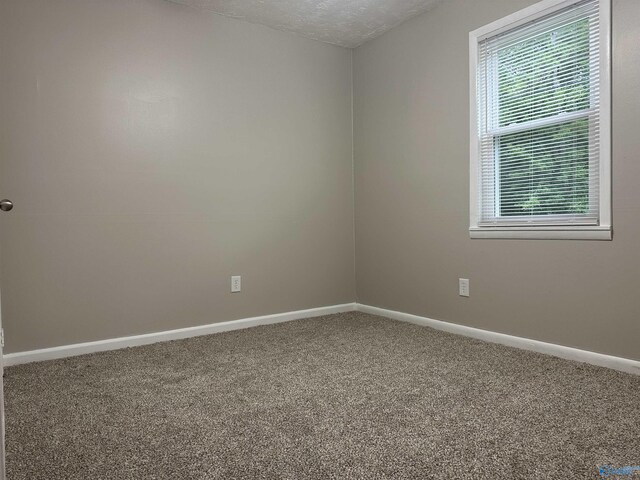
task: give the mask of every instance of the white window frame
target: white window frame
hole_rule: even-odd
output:
[[[481,206],[479,177],[480,165],[480,141],[478,129],[477,81],[478,69],[478,48],[481,41],[578,3],[583,0],[545,0],[469,33],[470,68],[470,238],[533,239],[563,239],[612,240],[611,205],[611,0],[599,0],[600,32],[600,139],[599,166],[600,174],[599,221],[597,225],[545,225],[483,226],[479,225]]]

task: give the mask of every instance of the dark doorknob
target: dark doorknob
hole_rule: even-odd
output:
[[[8,211],[12,210],[13,206],[13,204],[10,200],[6,199],[2,199],[4,200],[0,200],[0,210],[7,212]]]

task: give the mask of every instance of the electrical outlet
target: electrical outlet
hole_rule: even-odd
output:
[[[469,279],[459,278],[459,295],[464,297],[468,297],[470,296],[470,292]]]
[[[232,293],[236,293],[241,291],[241,276],[232,276],[231,279],[231,291]]]

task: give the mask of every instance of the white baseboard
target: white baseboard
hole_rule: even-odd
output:
[[[3,356],[4,367],[33,362],[50,360],[80,355],[193,337],[253,327],[357,310],[362,312],[386,317],[396,320],[415,324],[495,343],[537,352],[575,361],[601,366],[628,373],[640,375],[640,361],[611,356],[583,350],[451,323],[396,311],[355,303],[344,304],[222,322],[200,326],[133,336],[110,339],[9,354]]]
[[[424,326],[489,342],[501,344],[521,349],[533,351],[579,362],[605,367],[632,374],[640,375],[640,361],[617,357],[544,342],[475,328],[405,313],[380,308],[361,304],[357,304],[357,310],[366,313],[387,317],[392,319]]]
[[[103,340],[29,351],[8,354],[3,356],[4,367],[33,362],[57,359],[104,351],[115,350],[129,347],[145,345],[161,342],[188,338],[235,330],[296,320],[356,310],[356,303],[349,303],[340,305],[330,306],[263,316],[228,321],[205,325],[147,334]]]

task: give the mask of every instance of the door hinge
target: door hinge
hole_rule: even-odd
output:
[[[5,343],[4,336],[4,329],[2,328],[0,328],[0,347],[3,348],[4,348]]]

